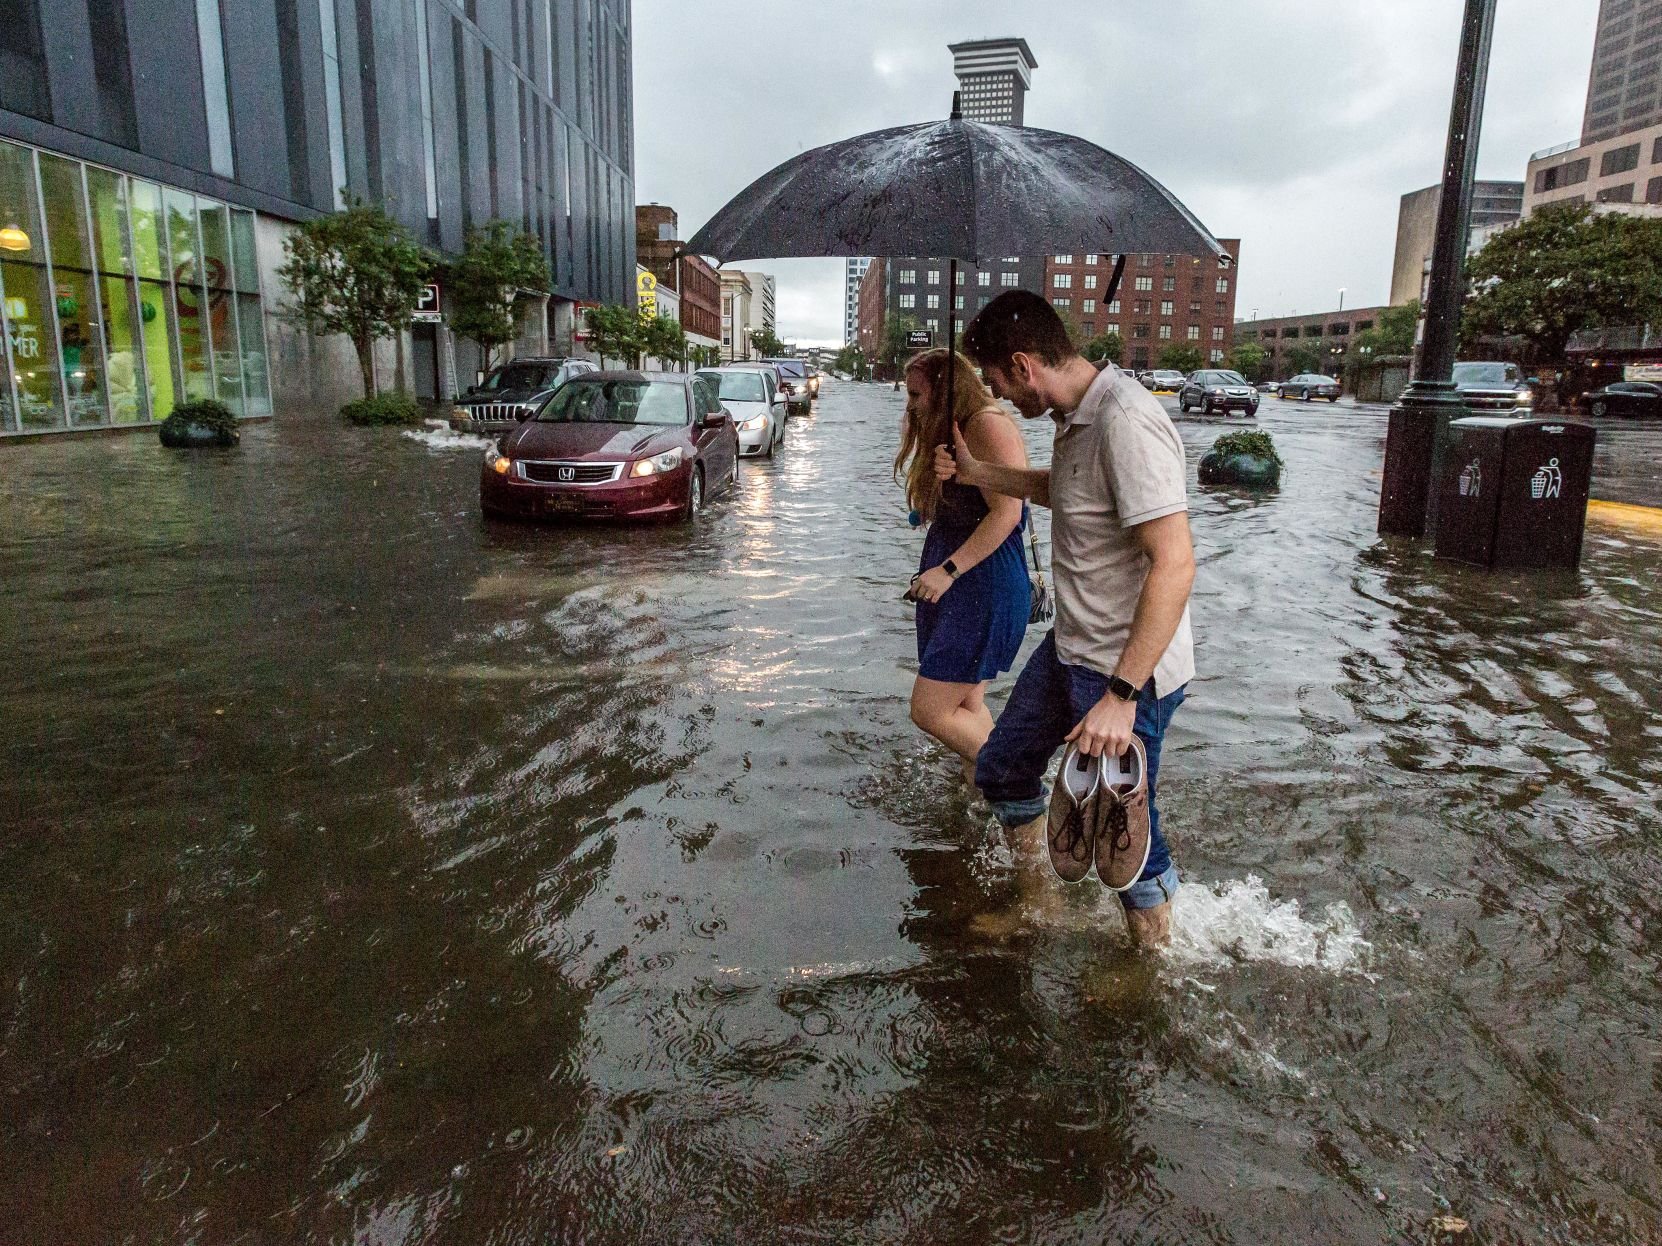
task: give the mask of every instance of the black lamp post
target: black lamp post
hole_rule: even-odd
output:
[[[1400,398],[1391,413],[1379,509],[1379,533],[1419,538],[1435,532],[1435,483],[1449,422],[1470,413],[1452,381],[1458,334],[1479,136],[1497,0],[1467,0],[1465,11],[1425,309],[1424,329],[1415,379]]]

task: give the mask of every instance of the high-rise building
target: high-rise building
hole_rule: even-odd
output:
[[[519,0],[515,3],[394,0],[0,0],[0,420],[0,435],[155,423],[186,398],[218,398],[245,416],[332,406],[360,392],[355,356],[343,339],[311,339],[274,314],[287,296],[275,272],[293,224],[340,207],[350,196],[382,205],[426,245],[454,254],[471,226],[505,219],[536,240],[553,272],[553,297],[519,300],[519,349],[570,349],[579,302],[629,302],[635,276],[630,4],[625,0]],[[439,323],[421,322],[378,354],[380,380],[443,399],[474,379],[478,352]]]
[[[1110,332],[1122,338],[1124,367],[1138,370],[1158,366],[1161,352],[1176,345],[1194,348],[1208,363],[1221,364],[1232,347],[1240,244],[1239,239],[1221,239],[1231,259],[1227,266],[1216,258],[1169,254],[1136,254],[1128,256],[1121,284],[1112,301],[1105,298],[1116,257],[1104,254],[1046,256],[1044,294],[1084,341]]]
[[[1601,0],[1600,10],[1581,141],[1583,146],[1622,134],[1662,123],[1662,0]]]
[[[1031,85],[1031,72],[1038,66],[1024,38],[1001,38],[960,43],[948,46],[954,58],[954,71],[959,83],[960,109],[964,119],[983,122],[1024,125],[1024,98]]]
[[[859,299],[861,282],[872,263],[871,258],[849,258],[845,266],[845,345],[856,344],[859,340]]]
[[[1403,195],[1401,200],[1390,299],[1392,306],[1405,304],[1422,297],[1432,254],[1441,187],[1437,185]],[[1491,235],[1495,227],[1517,222],[1523,214],[1524,183],[1507,181],[1479,181],[1474,184],[1468,250],[1474,250]]]

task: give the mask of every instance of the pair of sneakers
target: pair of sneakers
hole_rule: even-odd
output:
[[[1150,845],[1146,751],[1141,741],[1133,735],[1130,748],[1120,756],[1089,757],[1070,744],[1064,756],[1047,817],[1047,844],[1052,868],[1063,881],[1072,883],[1084,880],[1094,864],[1101,884],[1114,891],[1124,891],[1135,883],[1146,866]]]

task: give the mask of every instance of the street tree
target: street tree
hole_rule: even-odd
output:
[[[407,328],[435,262],[406,229],[378,207],[352,197],[343,210],[301,224],[284,241],[286,257],[277,274],[294,298],[282,315],[292,323],[317,336],[347,335],[357,353],[365,397],[377,394],[372,352],[376,340],[393,336]]]
[[[1537,364],[1561,366],[1571,335],[1585,329],[1662,322],[1662,220],[1632,217],[1618,213],[1595,215],[1588,205],[1567,203],[1544,206],[1516,225],[1494,234],[1467,266],[1473,293],[1463,309],[1463,339],[1515,336],[1525,339]]]
[[[843,346],[833,362],[833,368],[838,372],[858,380],[864,379],[865,369],[865,358],[863,350],[857,343],[848,343]]]
[[[785,344],[778,338],[771,328],[751,329],[749,337],[752,348],[763,358],[779,358],[786,354]]]
[[[1124,347],[1123,340],[1119,334],[1110,332],[1096,336],[1085,344],[1082,351],[1085,358],[1093,363],[1105,361],[1120,365],[1123,361]]]
[[[1267,378],[1269,367],[1269,356],[1264,347],[1255,342],[1242,342],[1235,345],[1228,356],[1228,366],[1254,384]]]
[[[495,351],[515,337],[514,304],[520,290],[545,295],[551,288],[552,278],[538,242],[507,222],[494,221],[467,232],[463,252],[446,267],[446,317],[453,332],[477,342],[484,350],[484,367],[492,367]]]
[[[1384,309],[1377,315],[1374,327],[1356,335],[1351,342],[1351,351],[1366,353],[1375,356],[1405,356],[1413,353],[1421,306],[1417,299],[1405,304]]]
[[[601,305],[588,308],[586,317],[590,344],[604,368],[608,359],[613,359],[632,367],[637,365],[642,348],[641,335],[641,318],[634,309],[618,305]]]
[[[684,368],[688,360],[689,348],[683,326],[673,318],[666,316],[649,317],[642,314],[641,334],[644,353],[670,365]]]
[[[1321,373],[1324,361],[1324,355],[1319,345],[1314,342],[1300,342],[1289,349],[1287,356],[1287,367],[1289,376],[1304,373]]]
[[[1184,344],[1172,344],[1161,350],[1156,367],[1165,370],[1172,370],[1188,374],[1198,370],[1204,366],[1204,356],[1198,348]]]
[[[907,343],[908,334],[918,329],[917,321],[912,316],[896,315],[885,320],[883,340],[880,347],[877,361],[898,371],[917,351]]]

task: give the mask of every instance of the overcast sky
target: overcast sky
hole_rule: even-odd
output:
[[[1242,238],[1238,316],[1331,311],[1343,286],[1347,308],[1382,303],[1388,298],[1399,198],[1440,179],[1463,3],[1457,0],[1052,0],[893,3],[881,0],[634,0],[637,199],[676,207],[683,239],[757,176],[802,150],[871,130],[945,116],[955,84],[948,43],[977,38],[1025,37],[1038,64],[1026,102],[1026,124],[1079,134],[1140,165],[1184,201],[1217,236]],[[1521,180],[1530,153],[1580,135],[1598,0],[1501,0],[1477,176]],[[843,264],[817,260],[752,262],[779,279],[779,336],[805,343],[841,343]]]

